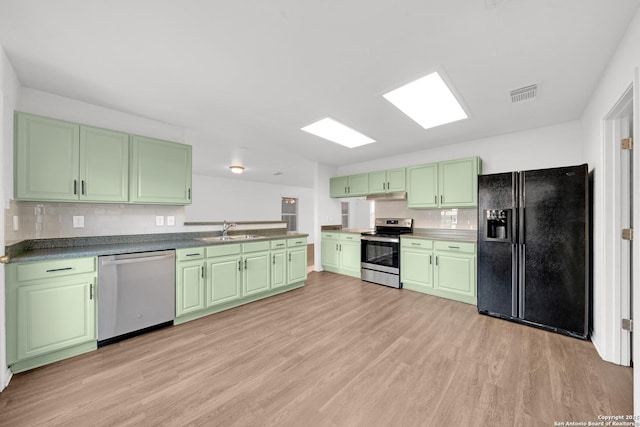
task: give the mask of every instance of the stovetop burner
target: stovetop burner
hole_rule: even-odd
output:
[[[363,236],[368,236],[393,237],[413,232],[413,219],[409,218],[376,218],[375,223],[375,230],[362,233]]]

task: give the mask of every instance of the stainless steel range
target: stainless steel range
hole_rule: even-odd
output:
[[[400,235],[413,232],[413,219],[407,218],[377,218],[375,221],[375,231],[362,233],[361,240],[361,278],[362,280],[396,288],[401,288],[400,275]]]

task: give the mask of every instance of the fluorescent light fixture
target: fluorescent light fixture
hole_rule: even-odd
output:
[[[386,99],[416,122],[426,129],[463,119],[468,117],[450,89],[436,71],[428,75],[383,95]]]
[[[338,122],[330,118],[325,118],[300,129],[304,131],[350,148],[356,147],[374,142],[374,140]]]

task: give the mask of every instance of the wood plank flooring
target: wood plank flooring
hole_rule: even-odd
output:
[[[188,323],[147,334],[93,352],[14,376],[8,388],[0,394],[0,426],[429,426],[553,426],[555,422],[578,421],[598,421],[598,415],[632,414],[632,370],[601,361],[591,343],[480,315],[473,306],[408,291],[383,287],[327,272],[310,274],[306,287]]]

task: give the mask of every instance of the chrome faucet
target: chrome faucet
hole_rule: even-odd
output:
[[[222,230],[222,238],[227,237],[228,230],[233,227],[237,225],[238,224],[232,223],[227,223],[226,220],[224,220]]]

